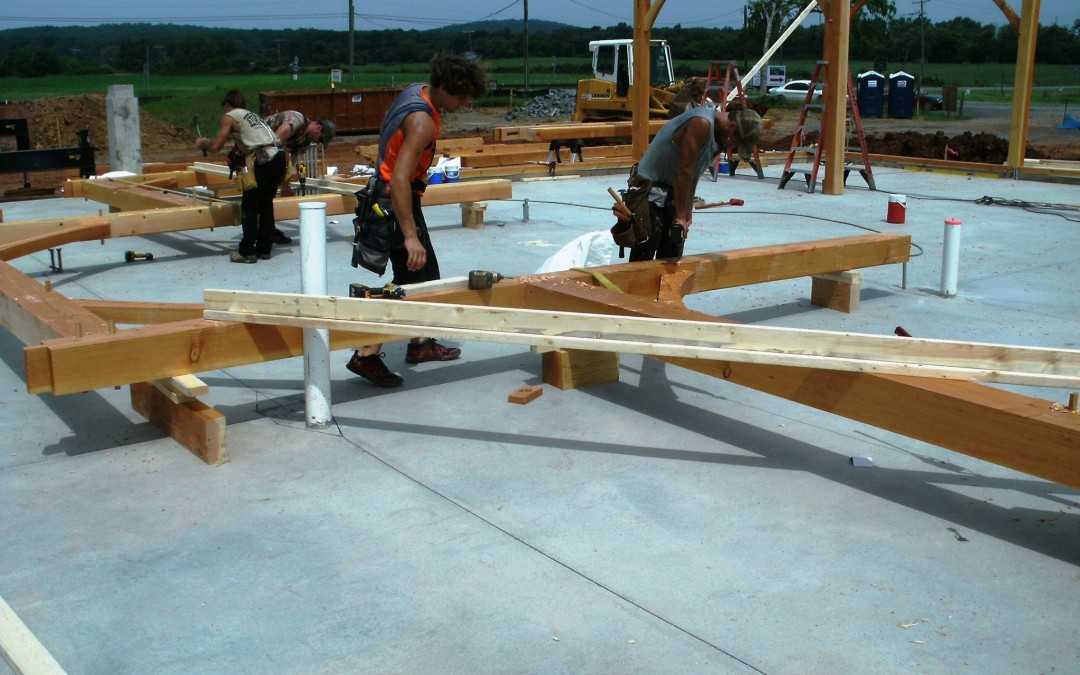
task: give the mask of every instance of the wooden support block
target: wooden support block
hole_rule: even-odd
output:
[[[131,383],[131,400],[133,409],[209,465],[217,465],[228,461],[225,442],[225,418],[221,413],[197,400],[176,404],[150,382]]]
[[[543,391],[542,387],[538,386],[523,386],[513,392],[508,397],[508,402],[519,404],[526,404],[542,395]]]
[[[812,281],[811,300],[812,304],[847,313],[857,312],[859,308],[861,285],[861,274],[857,271],[845,271],[833,273],[814,275]]]
[[[462,222],[463,227],[474,229],[483,229],[483,224],[484,214],[487,206],[485,202],[466,202],[461,204]]]
[[[542,371],[543,381],[562,390],[566,390],[619,381],[619,356],[617,352],[600,352],[572,349],[559,349],[542,355]]]

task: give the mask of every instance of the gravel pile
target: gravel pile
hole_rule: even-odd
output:
[[[570,89],[550,89],[548,94],[534,98],[528,103],[514,109],[507,113],[506,118],[511,120],[521,117],[546,118],[570,115],[574,112],[576,105],[576,90]]]

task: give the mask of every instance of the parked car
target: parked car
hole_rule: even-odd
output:
[[[930,110],[943,110],[943,98],[942,96],[925,92],[920,92],[917,97],[916,100],[919,110],[925,111]]]
[[[777,96],[781,96],[789,100],[801,103],[805,101],[807,92],[811,86],[811,80],[792,80],[779,87],[773,87],[768,90],[769,95]],[[812,100],[816,102],[820,99],[822,93],[823,83],[817,83],[814,87],[815,89]]]

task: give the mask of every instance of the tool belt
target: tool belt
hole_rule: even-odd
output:
[[[374,176],[367,185],[355,193],[357,204],[354,221],[354,237],[351,263],[352,267],[362,267],[380,276],[384,274],[389,258],[389,251],[404,246],[404,237],[392,209],[391,199],[384,182]]]
[[[627,189],[620,192],[624,203],[634,216],[629,220],[616,212],[617,222],[610,230],[614,241],[620,248],[631,248],[647,240],[651,233],[651,223],[652,219],[649,207],[649,198],[654,186],[652,181],[641,176],[637,172],[636,164],[631,170]],[[620,249],[620,258],[624,254]]]

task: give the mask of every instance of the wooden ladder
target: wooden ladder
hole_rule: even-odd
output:
[[[812,103],[817,82],[828,81],[828,61],[818,61],[815,68],[792,140],[778,188],[783,190],[794,175],[801,174],[805,177],[808,193],[815,192],[818,173],[824,159],[824,145],[823,141],[829,120],[829,109],[822,103]],[[871,190],[876,190],[853,83],[849,75],[847,82],[847,106],[850,110],[850,117],[846,118],[845,127],[845,137],[847,137],[847,121],[853,122],[862,159],[862,168],[857,169]],[[810,111],[820,111],[820,123],[817,143],[812,147],[805,147],[803,143],[805,137],[807,116]],[[814,151],[814,158],[810,169],[792,168],[796,153],[807,152]],[[845,162],[843,176],[845,183],[853,166]],[[847,148],[853,152],[856,148]]]
[[[705,82],[705,92],[707,97],[711,85],[716,82],[718,90],[717,108],[722,112],[727,112],[729,95],[733,87],[737,93],[735,98],[740,104],[742,108],[749,108],[748,100],[742,85],[737,66],[733,61],[712,61]],[[756,143],[753,147],[753,158],[750,163],[760,180],[764,178],[758,148]],[[738,162],[738,158],[729,158],[728,175],[734,175]],[[719,155],[715,160],[711,172],[713,181],[715,181],[719,170],[720,160]]]

